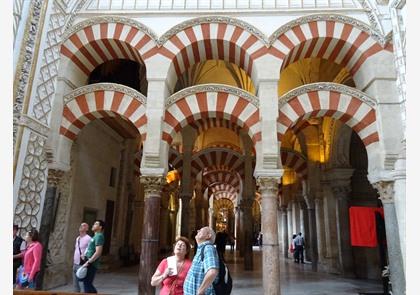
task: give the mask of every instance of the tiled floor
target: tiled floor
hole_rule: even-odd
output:
[[[381,282],[363,280],[347,279],[337,275],[312,272],[310,264],[295,264],[291,259],[287,260],[281,257],[281,274],[280,278],[281,290],[281,295],[357,295],[361,292],[372,292],[381,290]],[[261,252],[255,247],[254,256],[254,271],[244,271],[242,260],[227,250],[226,256],[233,280],[233,288],[232,295],[263,295],[262,285]],[[104,273],[99,273],[95,280],[95,285],[100,293],[107,294],[122,294],[126,295],[137,294],[137,276],[138,266],[127,268],[121,268],[118,272]],[[72,291],[72,285],[71,284],[53,290]]]

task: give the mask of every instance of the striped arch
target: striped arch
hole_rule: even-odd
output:
[[[236,194],[238,193],[237,188],[230,185],[231,184],[221,183],[215,183],[211,185],[210,184],[209,189],[213,192],[211,193],[215,193],[221,191],[230,192],[228,193]]]
[[[307,161],[305,157],[300,153],[292,150],[282,148],[280,154],[281,152],[281,159],[283,167],[287,167],[294,170],[298,176],[304,179],[307,179],[308,173]]]
[[[142,94],[131,88],[122,85],[110,83],[99,83],[82,87],[68,94],[65,98],[65,104],[63,109],[62,118],[60,129],[60,134],[73,142],[82,128],[90,122],[98,118],[120,116],[128,120],[136,126],[143,140],[145,140],[147,119],[146,114],[146,99]]]
[[[192,158],[191,165],[191,171],[194,180],[198,174],[203,170],[203,174],[208,171],[204,171],[206,168],[210,170],[217,169],[217,170],[234,171],[238,172],[243,178],[244,172],[244,161],[242,155],[234,151],[228,149],[222,148],[208,148],[194,154]]]
[[[134,175],[135,176],[139,177],[141,174],[140,170],[141,164],[142,154],[142,150],[135,152],[134,157]]]
[[[234,123],[225,119],[219,118],[205,118],[207,119],[202,119],[192,122],[190,126],[197,130],[197,134],[199,134],[211,128],[216,128],[220,127],[225,128],[231,130],[239,135],[239,134],[241,127]]]
[[[241,180],[237,173],[226,171],[220,171],[217,170],[213,171],[204,173],[202,178],[203,188],[209,187],[210,186],[215,183],[224,183],[228,184],[233,187],[235,187],[239,192],[240,184]]]
[[[143,60],[148,56],[148,52],[156,47],[156,38],[147,27],[135,21],[126,18],[113,16],[112,18],[108,17],[96,17],[82,22],[76,25],[71,31],[67,33],[60,50],[64,63],[62,67],[66,72],[71,72],[75,71],[85,78],[98,66],[107,61],[117,59],[128,59],[143,64]]]
[[[162,139],[170,145],[176,133],[187,125],[193,124],[194,121],[202,119],[203,120],[210,118],[226,119],[239,126],[247,131],[254,144],[261,140],[261,133],[259,119],[259,109],[258,98],[249,93],[238,88],[216,84],[205,84],[191,87],[180,91],[171,96],[167,99],[163,125]]]
[[[263,33],[251,25],[240,20],[227,17],[218,16],[216,17],[202,17],[186,21],[171,29],[161,37],[159,41],[163,46],[156,51],[170,59],[172,63],[170,71],[178,77],[187,70],[191,65],[207,60],[223,60],[237,65],[243,69],[252,78],[256,77],[255,67],[253,67],[254,60],[266,51],[266,43]]]
[[[278,136],[279,142],[289,128],[293,127],[299,119],[307,119],[310,117],[319,117],[328,116],[341,121],[353,129],[359,136],[363,142],[369,155],[369,150],[379,143],[379,138],[378,123],[376,117],[376,101],[357,90],[343,85],[332,83],[313,83],[297,88],[281,97],[279,103],[279,115],[277,124],[278,128]]]
[[[235,206],[237,202],[237,195],[236,194],[224,191],[219,191],[213,194],[214,200],[215,200],[227,199],[230,200]]]
[[[339,64],[348,69],[351,74],[355,74],[364,62],[371,56],[382,50],[392,50],[389,46],[385,46],[384,38],[379,37],[381,34],[372,30],[369,26],[360,21],[347,16],[330,14],[319,14],[306,16],[292,21],[284,25],[275,32],[270,38],[271,47],[268,52],[284,61],[281,68],[284,69],[290,64],[298,60],[311,57],[316,57],[326,59],[332,62]]]

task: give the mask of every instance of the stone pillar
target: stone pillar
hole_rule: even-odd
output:
[[[325,233],[325,237],[326,245],[325,243],[326,255],[326,260],[328,264],[328,271],[332,273],[339,273],[338,262],[338,245],[337,238],[338,240],[337,227],[336,208],[336,204],[335,199],[330,190],[330,182],[323,182],[323,191],[324,195],[323,197],[324,207]]]
[[[289,248],[290,243],[289,239],[288,226],[288,218],[287,211],[288,211],[286,206],[281,206],[280,208],[282,223],[281,221],[282,227],[282,232],[283,250],[283,254],[285,258],[288,258]]]
[[[325,225],[324,220],[323,203],[323,199],[321,199],[319,194],[315,200],[315,213],[316,223],[317,241],[318,263],[324,265],[325,261]]]
[[[244,262],[244,270],[253,270],[253,266],[252,243],[252,208],[253,200],[248,198],[241,201],[241,207],[243,210],[243,237],[243,241],[242,246],[243,244]]]
[[[311,248],[312,248],[310,231],[309,231],[308,210],[306,203],[304,201],[300,202],[300,210],[301,228],[301,232],[303,233],[305,241],[305,259],[308,261],[312,261]]]
[[[235,244],[235,248],[238,249],[240,242],[241,242],[239,237],[240,235],[240,209],[238,205],[237,205],[234,210],[235,214],[235,239],[236,237]]]
[[[373,187],[378,190],[380,196],[379,198],[382,202],[384,210],[384,214],[386,233],[387,238],[388,258],[390,270],[390,278],[392,285],[392,291],[394,295],[401,295],[405,294],[406,287],[405,272],[403,265],[402,253],[400,247],[398,227],[394,202],[394,183],[391,181],[381,181],[373,183]]]
[[[150,285],[151,278],[156,268],[158,260],[159,242],[160,211],[161,193],[162,187],[166,181],[162,176],[141,176],[140,180],[143,185],[144,183],[144,216],[140,262],[139,275],[139,281],[138,290],[139,294],[155,294],[155,288]]]
[[[309,239],[307,239],[307,241],[310,245],[311,266],[313,271],[317,271],[318,267],[318,253],[317,240],[318,242],[317,235],[317,222],[315,208],[315,204],[314,200],[305,195],[304,197],[307,206],[308,220]]]
[[[43,245],[43,248],[41,264],[41,268],[38,280],[39,280],[39,288],[36,290],[42,290],[43,285],[43,281],[47,264],[47,257],[50,235],[54,225],[54,210],[56,203],[57,189],[58,183],[65,172],[59,170],[49,169],[48,172],[47,186],[47,190],[45,196],[40,228],[39,229],[39,238]]]
[[[280,274],[279,253],[277,232],[277,206],[278,184],[278,178],[272,177],[261,177],[260,175],[257,179],[262,198],[262,209],[263,239],[263,284],[264,294],[276,295],[280,295]]]
[[[160,210],[160,220],[159,241],[160,249],[165,249],[165,251],[169,249],[173,241],[169,240],[168,241],[168,237],[169,229],[168,231],[169,221],[169,212],[168,208],[169,204],[169,193],[170,192],[166,191],[162,194]]]
[[[333,186],[332,190],[336,199],[336,212],[338,243],[339,265],[341,270],[344,274],[348,276],[353,274],[353,259],[350,238],[349,210],[348,198],[351,191],[350,186]]]
[[[287,218],[288,236],[288,242],[289,246],[292,240],[292,236],[294,232],[293,229],[293,223],[292,218],[293,220],[292,209],[292,202],[289,202],[287,209]]]

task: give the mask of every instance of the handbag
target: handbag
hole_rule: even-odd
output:
[[[24,288],[30,285],[29,284],[28,279],[29,281],[29,275],[24,272],[24,269],[22,265],[18,268],[17,272],[18,272],[17,278],[17,282],[16,282],[18,286],[20,286]]]
[[[87,274],[87,267],[83,266],[81,266],[76,272],[76,277],[80,280],[86,279],[85,278]]]

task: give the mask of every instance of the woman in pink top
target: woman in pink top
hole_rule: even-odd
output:
[[[23,267],[24,275],[28,277],[28,284],[29,282],[28,288],[36,288],[36,277],[40,270],[41,261],[42,255],[42,244],[38,241],[39,235],[38,231],[35,228],[30,231],[26,233],[25,239],[27,246],[25,250],[21,253],[19,255],[23,256]],[[27,286],[18,286],[22,288]]]
[[[159,265],[151,280],[151,285],[156,286],[161,285],[160,295],[183,295],[183,284],[189,270],[191,266],[191,261],[187,257],[189,253],[191,247],[188,239],[184,237],[178,237],[174,245],[174,256],[171,256],[162,260]],[[175,262],[174,266],[168,265],[168,259],[176,262],[176,267],[177,268],[176,275],[172,275],[176,271],[171,267],[175,267]]]

